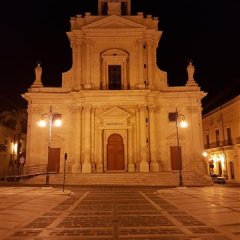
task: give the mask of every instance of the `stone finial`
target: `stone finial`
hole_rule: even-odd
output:
[[[35,68],[35,78],[34,82],[31,87],[35,88],[36,87],[43,87],[42,82],[42,78],[41,80],[42,74],[42,68],[40,63],[38,62],[36,67]]]
[[[189,63],[187,67],[188,79],[186,85],[187,86],[195,86],[199,85],[195,82],[194,78],[195,68],[193,64],[192,60],[189,60]]]

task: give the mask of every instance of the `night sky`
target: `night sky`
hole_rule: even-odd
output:
[[[240,93],[240,0],[132,0],[132,13],[141,12],[159,17],[159,29],[164,31],[158,48],[157,59],[159,68],[168,72],[168,82],[170,86],[177,85],[185,85],[187,78],[186,66],[191,58],[195,66],[195,80],[208,95],[203,101],[203,106],[205,112]],[[27,107],[27,102],[22,99],[20,94],[25,93],[34,81],[34,69],[37,61],[41,61],[43,69],[43,85],[48,86],[61,86],[61,74],[71,68],[71,48],[65,32],[70,30],[69,19],[77,14],[83,14],[87,11],[97,15],[97,0],[52,0],[30,1],[10,0],[1,4],[0,25],[1,32],[0,45],[0,76],[1,80],[0,97],[0,110],[8,108]]]

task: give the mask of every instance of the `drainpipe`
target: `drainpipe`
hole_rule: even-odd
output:
[[[225,141],[225,140],[224,125],[222,111],[222,106],[220,107],[221,111],[221,115],[220,113],[221,119],[222,129],[223,133],[223,137],[222,152],[224,157],[226,172],[226,179],[228,179],[228,171],[227,158],[224,147]]]

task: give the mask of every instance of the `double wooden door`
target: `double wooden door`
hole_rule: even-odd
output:
[[[118,134],[113,134],[108,138],[107,151],[107,170],[110,171],[115,171],[124,170],[124,149],[123,138]]]
[[[60,148],[50,148],[49,154],[48,165],[48,171],[50,172],[59,173],[60,167]]]

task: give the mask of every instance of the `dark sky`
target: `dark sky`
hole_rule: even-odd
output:
[[[187,77],[186,68],[189,59],[193,59],[196,71],[195,80],[208,95],[203,101],[205,111],[227,99],[240,93],[240,0],[132,0],[132,13],[135,14],[139,11],[159,17],[159,29],[164,32],[158,48],[158,66],[163,70],[168,72],[168,79],[169,85],[184,85]],[[26,91],[34,81],[34,68],[37,61],[41,60],[43,68],[43,83],[47,86],[61,86],[61,73],[68,70],[71,66],[71,51],[65,31],[69,31],[69,17],[89,11],[93,14],[97,14],[97,0],[44,0],[38,1],[20,0],[9,0],[1,4],[0,23],[1,34],[0,43],[0,76],[1,80],[0,99],[0,109],[18,106],[26,106],[26,102],[19,96]]]

